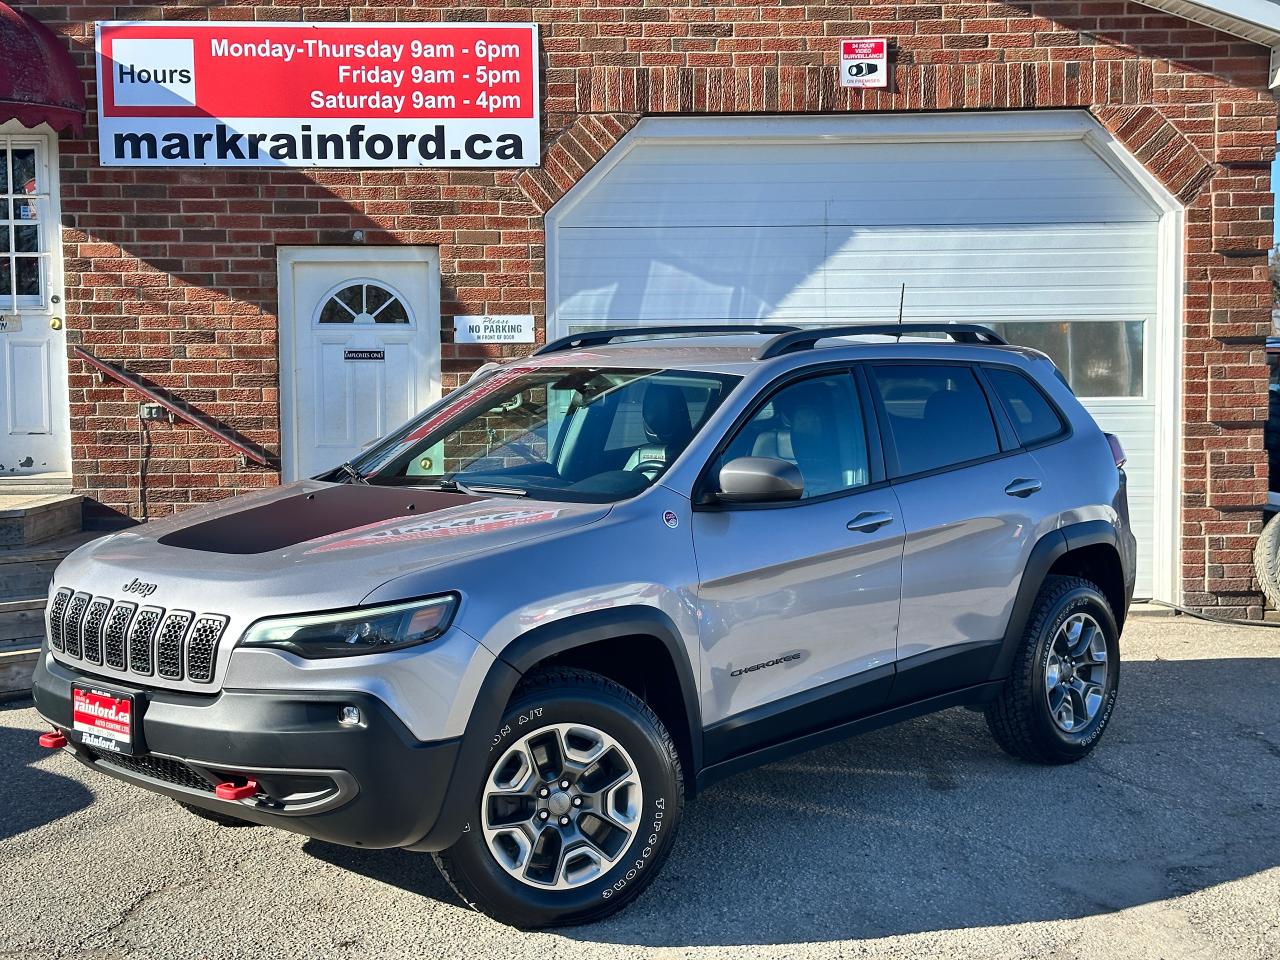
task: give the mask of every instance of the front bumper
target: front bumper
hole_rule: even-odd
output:
[[[45,655],[39,660],[32,684],[37,711],[65,733],[72,727],[71,688],[74,681],[136,693],[141,733],[138,756],[122,757],[72,744],[64,748],[90,767],[180,801],[254,822],[291,830],[334,843],[370,848],[411,847],[427,850],[444,849],[457,839],[461,819],[446,809],[462,741],[418,742],[384,702],[364,692],[224,690],[210,697],[138,687],[81,674]],[[236,801],[219,799],[214,792],[217,782],[239,783],[252,778],[262,790],[257,797]],[[358,706],[364,720],[357,726],[337,723],[341,706]]]

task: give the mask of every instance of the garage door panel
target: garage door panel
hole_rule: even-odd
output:
[[[927,144],[644,144],[633,150],[563,216],[561,226],[662,226],[675,218],[686,225],[733,226],[802,224],[1021,223],[1043,222],[1150,221],[1156,212],[1091,150],[1079,143],[968,142]]]
[[[688,320],[747,319],[822,315],[821,288],[803,283],[825,259],[826,235],[821,226],[798,229],[757,229],[749,232],[729,230],[614,229],[564,230],[558,235],[559,316],[570,322],[597,319],[615,321],[684,319]]]

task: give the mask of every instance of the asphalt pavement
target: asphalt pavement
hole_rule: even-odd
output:
[[[219,828],[159,797],[95,773],[35,745],[42,724],[28,701],[0,706],[0,957],[267,957],[665,958],[1155,958],[1171,960],[1280,957],[1280,630],[1216,626],[1179,618],[1142,618],[1125,631],[1120,700],[1110,729],[1091,758],[1068,768],[1046,769],[1011,760],[995,747],[979,714],[953,709],[725,780],[689,805],[675,852],[656,881],[623,915],[599,924],[550,933],[522,934],[464,908],[424,854],[349,850],[269,828]]]

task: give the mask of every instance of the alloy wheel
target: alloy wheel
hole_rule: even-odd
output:
[[[490,853],[504,870],[522,883],[545,889],[571,889],[588,883],[605,873],[624,854],[636,832],[641,816],[643,793],[636,765],[626,750],[613,737],[590,725],[565,723],[546,726],[524,735],[504,752],[490,774],[483,791],[481,817],[484,836]]]
[[[1048,707],[1056,725],[1064,732],[1076,734],[1094,720],[1103,702],[1109,670],[1105,634],[1096,620],[1087,613],[1077,613],[1067,618],[1054,635],[1045,669],[1045,685]]]

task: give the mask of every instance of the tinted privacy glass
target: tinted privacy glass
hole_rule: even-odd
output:
[[[1059,415],[1044,395],[1028,378],[1013,370],[992,367],[985,369],[988,379],[1012,420],[1020,441],[1025,445],[1035,444],[1055,436],[1063,431],[1064,425]]]
[[[914,474],[993,455],[1000,451],[997,435],[985,395],[974,374],[968,367],[945,365],[888,365],[874,367],[875,380],[887,414],[891,440],[896,449],[900,475]]]
[[[724,464],[739,457],[754,456],[785,460],[798,466],[803,478],[805,499],[862,486],[869,482],[868,449],[862,411],[851,375],[840,373],[793,383],[779,390],[743,427],[721,455],[715,467],[716,475]]]

